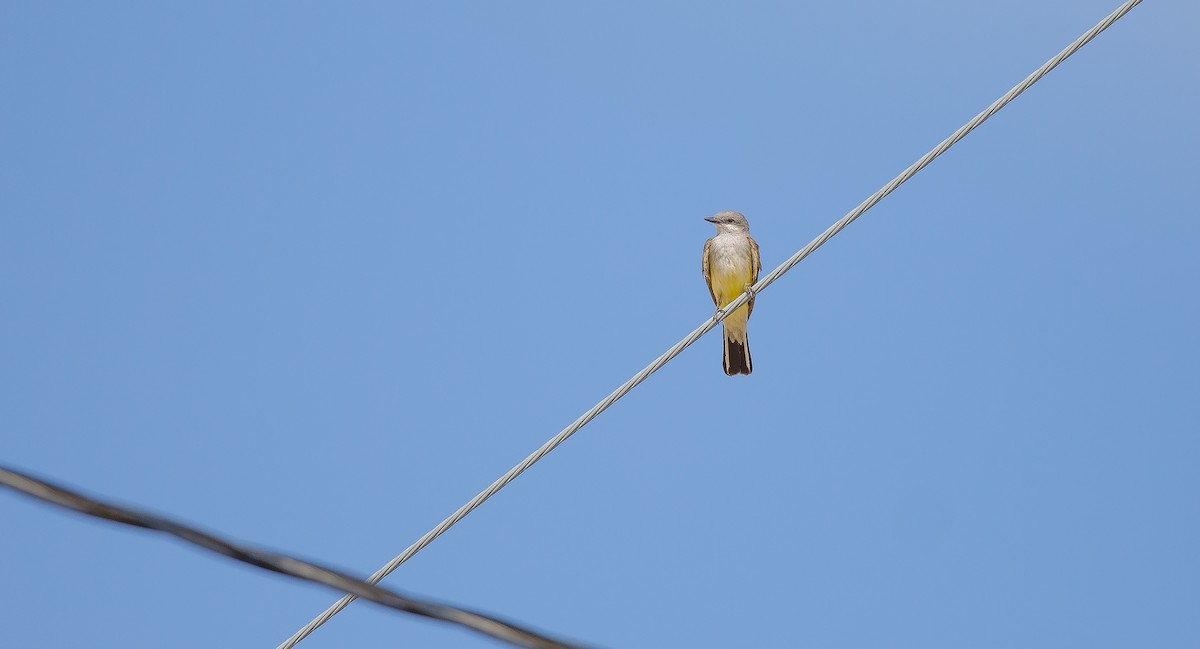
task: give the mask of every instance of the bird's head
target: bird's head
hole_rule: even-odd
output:
[[[748,221],[741,213],[734,211],[725,211],[716,214],[710,217],[706,217],[705,220],[715,225],[717,229],[718,233],[748,233],[749,229]]]

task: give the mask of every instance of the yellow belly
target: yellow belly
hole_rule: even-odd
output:
[[[713,293],[722,309],[743,292],[746,286],[753,283],[749,267],[743,270],[732,268],[715,268],[711,278]]]

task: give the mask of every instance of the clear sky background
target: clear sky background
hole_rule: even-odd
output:
[[[713,313],[699,267],[710,214],[732,208],[746,213],[770,270],[1117,6],[1117,0],[934,2],[585,3],[5,3],[0,12],[0,461],[255,544],[369,575]],[[718,335],[707,336],[385,581],[392,588],[498,614],[556,634],[606,647],[1180,647],[1200,645],[1200,211],[1195,200],[1200,159],[1200,5],[1191,0],[1149,0],[760,296],[749,327],[755,374],[724,377]],[[218,558],[165,538],[68,513],[0,493],[0,643],[7,647],[274,647],[337,598],[335,593]],[[356,603],[300,647],[497,647],[473,633]]]

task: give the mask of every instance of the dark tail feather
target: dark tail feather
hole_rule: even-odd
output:
[[[748,341],[738,342],[726,337],[725,341],[723,367],[726,374],[730,376],[741,374],[749,375],[752,371],[752,365],[751,358],[748,347]]]

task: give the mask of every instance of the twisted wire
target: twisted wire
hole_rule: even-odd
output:
[[[742,294],[644,368],[543,445],[427,533],[371,576],[369,580],[373,583],[385,577],[555,448],[718,324],[729,314],[745,304],[751,294],[756,294],[773,283],[818,248],[951,147],[1140,3],[1143,0],[1128,0],[1103,20],[1086,32],[910,166],[759,281],[746,293]],[[354,600],[354,595],[347,595],[331,606],[276,648],[290,649]]]
[[[516,646],[532,649],[582,649],[577,645],[566,644],[508,622],[467,610],[434,603],[399,594],[334,570],[288,556],[242,546],[189,526],[149,513],[100,501],[18,471],[0,466],[0,484],[28,496],[91,516],[127,525],[166,533],[207,550],[267,570],[330,587],[396,610],[461,626]]]

